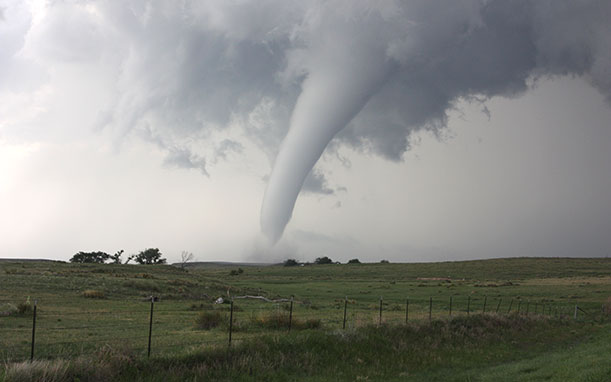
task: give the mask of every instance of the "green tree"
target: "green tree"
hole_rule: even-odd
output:
[[[347,262],[349,264],[358,264],[362,263],[358,260],[360,259],[354,258],[356,259],[352,259]]]
[[[142,251],[134,257],[133,256],[134,261],[140,264],[165,264],[167,259],[160,257],[163,255],[158,248],[149,248]]]
[[[329,257],[325,256],[324,257],[320,257],[316,258],[316,259],[314,263],[317,264],[321,265],[322,264],[332,264],[333,262]]]
[[[70,262],[75,263],[103,263],[109,259],[110,255],[104,252],[99,251],[93,252],[84,252],[80,251],[74,255],[70,260]]]

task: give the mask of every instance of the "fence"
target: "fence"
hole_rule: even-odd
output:
[[[306,301],[297,301],[292,299],[270,300],[257,296],[237,296],[224,304],[217,305],[195,304],[177,308],[174,300],[169,307],[153,298],[147,302],[134,303],[132,308],[52,310],[34,301],[31,311],[21,316],[0,317],[0,357],[6,361],[19,361],[28,359],[65,357],[69,358],[80,355],[88,355],[119,348],[137,355],[148,356],[166,353],[187,352],[197,348],[216,346],[228,346],[237,341],[272,331],[288,332],[304,329],[350,329],[367,325],[394,325],[482,313],[505,314],[542,315],[576,319],[594,318],[596,314],[577,305],[525,300],[521,298],[500,298],[451,296],[447,298],[406,299],[402,301],[387,301],[382,297],[374,304],[344,297],[336,300],[330,306],[320,307]],[[199,330],[195,327],[196,319],[212,311],[220,322],[212,322],[211,330]]]

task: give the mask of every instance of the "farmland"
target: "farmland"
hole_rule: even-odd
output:
[[[603,313],[611,293],[611,259],[516,258],[459,262],[402,264],[349,264],[313,265],[301,267],[191,264],[185,269],[164,265],[69,264],[57,262],[0,262],[0,355],[8,367],[31,357],[32,305],[37,302],[35,364],[44,369],[62,362],[68,370],[84,360],[127,359],[128,366],[112,366],[127,380],[147,377],[132,370],[148,369],[161,380],[206,377],[218,379],[336,380],[335,376],[343,380],[443,380],[497,380],[511,376],[525,378],[522,370],[529,370],[527,378],[554,380],[607,380],[611,363],[599,355],[611,352],[608,317]],[[156,297],[151,330],[151,295]],[[151,333],[151,357],[147,358],[149,333]],[[214,322],[209,326],[201,323],[212,315]],[[577,305],[579,309],[577,320],[572,319]],[[232,343],[229,347],[229,325],[232,331]],[[221,296],[225,303],[213,303]],[[173,374],[164,374],[166,369],[174,370]],[[291,363],[284,358],[291,353]]]

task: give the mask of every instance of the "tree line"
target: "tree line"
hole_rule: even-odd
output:
[[[72,257],[69,261],[73,263],[92,263],[103,264],[107,263],[112,264],[121,264],[124,251],[120,250],[113,255],[101,251],[89,252],[85,252],[81,251],[72,256]],[[162,257],[161,251],[157,248],[149,248],[141,251],[137,254],[133,254],[127,257],[124,264],[128,264],[132,259],[135,263],[142,264],[166,264],[166,259]]]

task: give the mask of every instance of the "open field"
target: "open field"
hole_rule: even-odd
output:
[[[286,379],[332,380],[339,373],[342,380],[354,380],[358,376],[376,380],[453,380],[501,380],[512,375],[527,380],[581,380],[561,377],[580,369],[592,381],[606,381],[611,369],[610,361],[599,355],[611,352],[608,317],[601,313],[611,295],[611,259],[544,259],[520,258],[464,262],[396,264],[321,265],[300,267],[264,266],[229,266],[196,266],[185,269],[168,266],[66,264],[57,262],[0,262],[0,356],[7,362],[29,359],[31,350],[32,312],[27,309],[37,300],[35,359],[75,359],[79,356],[99,359],[100,353],[129,354],[130,367],[149,367],[147,362],[160,362],[178,370],[175,375],[193,379],[198,375],[249,380],[249,366],[269,376],[285,375]],[[262,353],[270,362],[257,361],[257,354],[247,354],[268,341],[286,349],[296,346],[302,350],[289,350],[297,361],[306,363],[297,371],[273,358],[284,357],[269,345]],[[293,298],[292,331],[288,333],[289,302],[268,302],[256,299],[237,299],[246,295],[261,296],[273,300]],[[212,304],[217,297],[234,300],[231,349],[227,351],[230,304]],[[151,307],[149,296],[160,297],[154,305],[151,361],[146,361]],[[198,364],[201,369],[202,357],[221,358],[214,367],[196,373],[191,366]],[[405,355],[390,363],[382,354],[404,347]],[[201,317],[213,313],[218,320],[210,329],[202,329]],[[371,340],[381,354],[368,354],[366,342]],[[222,357],[243,357],[240,367]],[[572,320],[575,304],[581,308],[577,321]],[[441,336],[434,349],[427,348],[437,335]],[[422,343],[420,348],[411,347],[401,341]],[[316,348],[330,359],[321,359],[311,347]],[[452,326],[461,333],[444,334]],[[343,352],[349,352],[354,359],[344,359]],[[416,362],[421,351],[429,355]],[[335,358],[341,365],[331,367]],[[380,320],[380,296],[383,316]],[[407,312],[410,326],[405,326]],[[473,325],[486,328],[479,331]]]

